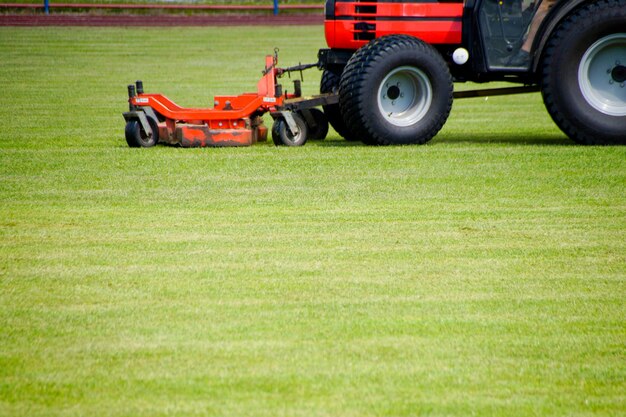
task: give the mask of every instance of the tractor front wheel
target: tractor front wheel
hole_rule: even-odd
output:
[[[350,59],[343,73],[339,89],[341,114],[349,130],[366,144],[379,145],[423,144],[433,138],[443,126],[450,112],[453,98],[453,83],[448,67],[438,51],[431,46],[416,38],[404,35],[392,35],[375,39],[357,51]]]
[[[548,42],[543,62],[542,94],[546,107],[556,124],[573,140],[579,143],[589,145],[626,144],[626,33],[624,25],[626,18],[626,0],[601,0],[586,5],[564,20],[556,30]]]

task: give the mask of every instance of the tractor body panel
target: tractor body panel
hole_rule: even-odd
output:
[[[327,1],[326,9],[325,32],[327,43],[331,49],[347,49],[356,50],[371,40],[383,36],[393,34],[407,34],[421,39],[430,44],[460,44],[462,39],[463,1],[428,1],[410,0],[408,1],[380,2],[374,1]]]
[[[531,22],[537,9],[535,0],[465,0],[384,0],[374,1],[327,0],[325,8],[325,36],[330,52],[323,52],[322,66],[339,72],[351,54],[373,39],[388,35],[408,35],[413,36],[435,47],[449,63],[450,69],[456,80],[483,82],[497,80],[515,81],[534,84],[538,82],[536,74],[546,40],[562,18],[573,9],[583,4],[585,0],[558,0],[539,29],[528,61],[521,64],[512,60],[528,33]],[[469,50],[470,61],[464,65],[455,65],[452,59],[452,53],[458,46]]]

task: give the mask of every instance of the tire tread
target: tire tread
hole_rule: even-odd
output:
[[[608,15],[620,13],[626,17],[626,0],[599,0],[584,5],[576,10],[562,21],[549,39],[544,52],[541,69],[542,73],[541,83],[543,100],[547,110],[558,127],[574,141],[584,145],[599,145],[622,144],[626,143],[626,135],[621,138],[611,137],[598,133],[598,130],[585,126],[576,123],[576,119],[563,110],[559,102],[559,85],[563,77],[552,69],[559,64],[558,53],[569,34],[581,30],[582,25],[592,22],[603,23],[602,19]]]
[[[410,50],[417,55],[426,55],[447,70],[447,66],[438,52],[431,46],[411,36],[405,35],[391,35],[378,38],[370,42],[358,50],[350,59],[344,70],[339,87],[340,93],[340,107],[341,113],[348,129],[365,143],[371,145],[391,145],[397,143],[394,138],[382,135],[369,118],[364,116],[366,103],[363,96],[367,89],[372,87],[367,83],[373,69],[391,56],[402,51]],[[449,114],[452,104],[452,76],[447,72],[449,92],[446,109],[436,121],[410,143],[417,144],[425,143],[434,137],[443,126]]]

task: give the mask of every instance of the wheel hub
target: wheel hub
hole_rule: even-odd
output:
[[[378,107],[381,114],[388,122],[396,126],[405,127],[413,125],[421,120],[425,115],[430,107],[432,102],[433,92],[432,86],[428,77],[423,71],[418,68],[409,66],[396,68],[385,77],[380,85],[378,92]]]
[[[401,92],[399,87],[395,85],[392,86],[387,89],[387,97],[391,100],[395,100],[399,97],[400,97]]]
[[[611,72],[611,76],[615,82],[620,83],[624,83],[626,80],[626,67],[622,65],[616,65]]]
[[[626,33],[617,33],[600,39],[588,48],[581,60],[578,73],[578,81],[583,96],[590,106],[602,113],[611,116],[626,116],[626,68],[623,63],[626,62]]]

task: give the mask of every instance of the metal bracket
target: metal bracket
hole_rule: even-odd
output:
[[[158,118],[156,113],[152,107],[143,107],[142,109],[148,117],[152,118],[154,121],[158,122],[159,119]]]
[[[512,87],[496,88],[492,88],[475,90],[455,91],[453,94],[454,99],[467,98],[483,97],[494,96],[509,95],[518,94],[523,94],[537,92],[541,90],[538,85],[529,85],[527,86]]]
[[[280,111],[289,110],[293,111],[306,109],[320,106],[336,104],[339,103],[339,93],[328,93],[309,97],[300,97],[289,99],[284,100],[284,105],[279,108]]]
[[[134,119],[138,120],[142,128],[148,137],[151,138],[153,137],[153,132],[145,113],[143,110],[134,110],[136,111],[131,111],[123,113],[124,118],[127,122]]]
[[[284,118],[288,128],[293,136],[299,135],[300,131],[295,120],[291,111],[279,111],[271,113],[272,118],[276,120],[281,117]]]

